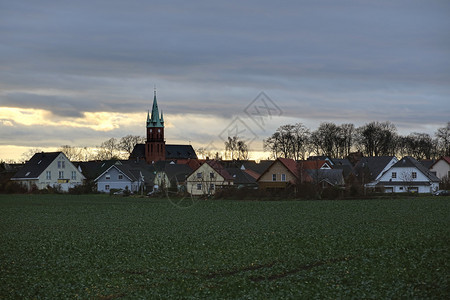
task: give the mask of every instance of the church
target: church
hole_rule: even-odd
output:
[[[164,136],[164,122],[163,113],[159,113],[156,95],[156,91],[155,90],[151,115],[148,111],[146,125],[146,140],[145,144],[136,144],[131,154],[129,159],[138,160],[145,160],[148,164],[152,164],[158,161],[169,161],[180,162],[192,159],[197,159],[196,153],[191,145],[174,145],[166,144]]]

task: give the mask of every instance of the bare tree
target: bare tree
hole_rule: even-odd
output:
[[[131,154],[136,144],[145,143],[145,138],[141,136],[140,136],[129,135],[122,137],[119,142],[118,147],[121,150],[125,152],[129,155]]]
[[[83,148],[75,147],[73,147],[69,145],[63,145],[57,150],[64,153],[70,161],[81,161],[84,159],[83,154]]]
[[[243,160],[247,160],[248,158],[248,146],[245,141],[240,139],[236,136],[232,136],[234,137],[228,137],[228,139],[225,143],[225,152],[226,156],[232,160],[237,159]]]
[[[25,162],[29,160],[37,153],[42,152],[42,150],[38,148],[30,148],[30,149],[22,153],[21,156],[20,162]]]
[[[450,122],[447,122],[447,124],[445,127],[439,128],[435,134],[437,138],[438,142],[439,151],[442,156],[450,156]]]
[[[357,129],[357,143],[359,144],[359,148],[365,155],[370,156],[395,155],[396,150],[394,146],[397,134],[395,125],[388,121],[384,122],[373,122],[366,124],[362,126]]]

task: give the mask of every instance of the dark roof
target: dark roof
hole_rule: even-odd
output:
[[[78,162],[74,164],[77,168],[80,168],[82,173],[86,178],[88,180],[93,180],[95,179],[107,169],[117,161],[115,160],[108,160],[106,161],[94,161],[82,162]]]
[[[433,164],[437,161],[434,159],[424,159],[419,161],[425,168],[430,169],[432,165],[435,165]]]
[[[310,169],[306,171],[311,178],[315,183],[325,181],[331,184],[332,185],[344,185],[343,170],[341,169],[318,169],[314,170]]]
[[[145,159],[145,144],[136,144],[133,149],[132,153],[130,155],[129,159]]]
[[[166,156],[166,160],[175,159],[196,159],[197,157],[196,153],[191,145],[165,145]]]
[[[235,168],[226,168],[227,172],[233,177],[235,186],[236,185],[243,185],[256,184],[256,179],[246,172],[248,170],[243,170],[239,168],[233,167]]]
[[[258,163],[254,161],[247,161],[242,163],[242,164],[246,170],[250,170],[255,172],[259,174],[260,175],[266,171],[271,165],[274,161],[272,160],[262,160]]]
[[[375,180],[377,176],[381,173],[386,166],[394,157],[395,156],[376,156],[374,157],[363,157],[355,166],[354,170],[357,175],[360,176],[367,170],[370,178],[370,180]]]
[[[185,159],[196,159],[197,156],[195,151],[191,145],[173,145],[165,144],[165,152],[166,160]],[[131,154],[130,155],[130,159],[134,159],[138,158],[141,159],[145,159],[145,144],[136,144]]]
[[[27,162],[25,164],[11,179],[31,179],[38,178],[47,167],[63,152],[40,152],[42,153],[37,153]]]
[[[393,165],[393,169],[394,167],[401,168],[416,168],[426,176],[430,179],[430,181],[438,182],[441,180],[434,175],[434,174],[430,173],[428,169],[414,158],[409,156],[405,156],[395,164]]]

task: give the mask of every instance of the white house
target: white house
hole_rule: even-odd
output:
[[[85,178],[81,172],[73,165],[63,152],[40,152],[42,153],[37,153],[10,179],[24,185],[30,190],[34,188],[43,189],[48,186],[60,188],[63,191],[67,191],[72,187],[82,184]]]
[[[406,156],[396,163],[380,177],[376,185],[380,187],[384,187],[384,192],[389,193],[416,192],[417,193],[431,193],[439,189],[439,178],[429,172],[423,165],[413,158],[409,156]]]
[[[210,195],[215,193],[217,189],[223,188],[227,186],[232,186],[234,182],[232,177],[219,162],[212,160],[204,163],[188,176],[186,180],[186,186],[187,192],[191,194],[196,196],[205,195]]]
[[[131,192],[138,192],[142,185],[144,181],[144,179],[141,172],[137,170],[132,170],[128,165],[124,165],[119,161],[109,167],[103,172],[93,181],[97,183],[97,190],[100,192],[110,192],[111,189],[118,189],[127,190],[127,189]]]
[[[450,179],[450,158],[449,156],[446,156],[442,157],[438,160],[430,167],[429,171],[441,180],[445,179]]]

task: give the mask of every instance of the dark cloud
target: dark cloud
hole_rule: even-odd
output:
[[[144,112],[150,108],[156,83],[161,108],[170,114],[194,113],[229,118],[241,114],[246,105],[261,91],[265,91],[276,100],[289,117],[308,118],[317,122],[328,119],[357,120],[389,119],[394,122],[430,124],[445,123],[449,116],[450,76],[450,1],[381,1],[371,2],[349,1],[249,1],[199,2],[121,1],[108,1],[46,1],[32,2],[12,1],[3,4],[0,13],[0,58],[0,106],[47,109],[59,117],[82,117],[84,112],[106,111],[111,112]]]

